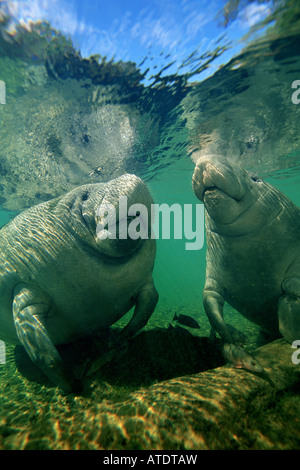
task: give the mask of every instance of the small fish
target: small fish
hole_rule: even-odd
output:
[[[233,363],[235,367],[239,368],[243,368],[255,372],[263,372],[264,370],[263,368],[255,358],[245,351],[242,347],[234,345],[235,344],[225,343],[223,347],[223,354],[226,359],[232,363]]]
[[[172,321],[175,321],[181,324],[191,328],[195,328],[200,329],[200,326],[197,321],[193,318],[187,315],[181,314],[176,314],[176,312]]]

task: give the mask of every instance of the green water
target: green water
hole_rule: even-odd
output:
[[[199,250],[187,250],[185,245],[188,241],[183,237],[181,240],[171,239],[170,240],[158,239],[157,244],[157,256],[154,274],[156,282],[160,287],[160,302],[164,305],[169,304],[170,310],[175,305],[182,310],[186,309],[190,311],[197,306],[197,302],[199,306],[195,311],[194,314],[202,310],[201,302],[202,294],[201,290],[204,284],[205,258],[205,245]],[[150,188],[156,203],[161,204],[165,203],[171,206],[175,203],[184,204],[194,204],[201,203],[196,198],[192,190],[191,183],[191,178],[193,170],[193,166],[189,160],[184,163],[175,164],[171,176],[170,171],[165,171],[154,181],[150,183]],[[192,275],[186,275],[187,271]]]
[[[107,63],[92,59],[82,59],[69,41],[46,24],[38,23],[30,31],[24,28],[7,37],[6,22],[1,18],[0,57],[0,78],[7,83],[6,105],[0,106],[0,226],[5,225],[15,215],[31,206],[62,194],[84,183],[108,181],[127,172],[135,173],[144,179],[156,204],[200,205],[191,185],[196,158],[213,152],[254,172],[279,189],[300,207],[300,105],[292,104],[292,81],[300,79],[300,30],[298,1],[280,4],[262,34],[248,43],[244,50],[204,80],[193,80],[192,69],[185,75],[157,76],[152,84],[145,85],[143,72],[133,63]],[[85,380],[83,393],[65,395],[36,368],[32,365],[22,350],[6,344],[6,364],[0,365],[0,449],[289,449],[300,448],[299,409],[299,368],[290,370],[289,351],[270,345],[270,353],[259,352],[270,378],[264,381],[246,372],[223,367],[225,362],[219,350],[208,342],[210,327],[202,302],[206,262],[206,241],[200,250],[186,250],[186,238],[176,240],[172,237],[166,240],[159,238],[153,276],[159,295],[158,304],[144,331],[130,342],[128,349]],[[262,344],[258,327],[226,304],[225,319],[249,337],[248,349],[253,352]],[[96,337],[95,348],[83,342],[63,351],[71,369],[80,370],[80,362],[96,356],[105,346],[105,340]],[[176,313],[188,315],[200,322],[199,335],[184,336],[167,328]],[[133,311],[122,318],[114,328],[123,328]]]

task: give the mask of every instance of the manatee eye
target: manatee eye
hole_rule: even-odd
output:
[[[82,201],[86,201],[88,198],[89,194],[86,190],[82,195]]]
[[[84,134],[83,136],[83,140],[85,143],[89,143],[90,139],[90,136],[88,134]]]
[[[250,179],[255,182],[261,182],[261,179],[258,177],[254,175],[250,175]]]

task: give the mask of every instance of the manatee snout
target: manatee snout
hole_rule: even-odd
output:
[[[192,184],[193,190],[198,199],[204,202],[205,194],[208,192],[219,190],[230,197],[238,201],[242,199],[248,188],[245,176],[244,171],[237,166],[235,166],[223,158],[213,155],[209,155],[200,158],[197,162],[192,179]]]
[[[96,209],[96,222],[97,226],[96,230],[97,234],[96,241],[98,247],[101,252],[112,257],[122,257],[134,253],[150,237],[151,231],[151,209],[153,202],[150,192],[144,182],[138,177],[134,175],[128,174],[118,178],[117,184],[114,180],[110,185],[99,205]],[[134,233],[135,228],[139,229]]]
[[[217,164],[214,165],[210,157],[209,156],[199,159],[195,168],[192,180],[192,184],[194,192],[198,199],[202,201],[204,200],[204,195],[205,191],[209,188],[215,188],[217,185],[218,173]],[[223,175],[219,170],[219,177]]]

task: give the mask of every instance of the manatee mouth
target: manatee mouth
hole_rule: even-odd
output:
[[[224,196],[224,195],[231,198],[238,202],[239,201],[242,199],[239,199],[232,194],[229,194],[226,190],[225,192],[222,188],[215,186],[207,186],[209,187],[204,187],[204,190],[202,196],[204,203],[206,197],[214,196],[218,196],[218,194]]]
[[[214,192],[218,190],[220,191],[221,189],[216,186],[207,186],[209,187],[204,187],[203,196],[203,198],[206,194]]]
[[[114,260],[125,261],[132,257],[133,255],[138,253],[141,249],[145,242],[145,240],[132,240],[128,239],[124,240],[119,240],[111,239],[107,238],[107,239],[97,241],[97,244],[102,256],[105,256],[107,260]]]
[[[96,230],[96,241],[98,248],[103,254],[112,259],[115,258],[115,259],[124,260],[138,252],[144,244],[147,238],[141,237],[133,238],[128,231],[129,227],[129,224],[136,218],[132,216],[128,216],[121,219],[117,219],[113,224],[105,225],[101,224],[101,219],[98,219],[98,222]],[[148,236],[149,238],[149,231]]]
[[[193,177],[193,188],[196,195],[200,200],[204,202],[204,196],[215,195],[217,196],[220,191],[220,195],[225,195],[239,202],[244,197],[246,190],[245,180],[239,169],[235,169],[233,166],[226,162],[216,161],[218,160],[207,157],[199,161],[195,169]]]

